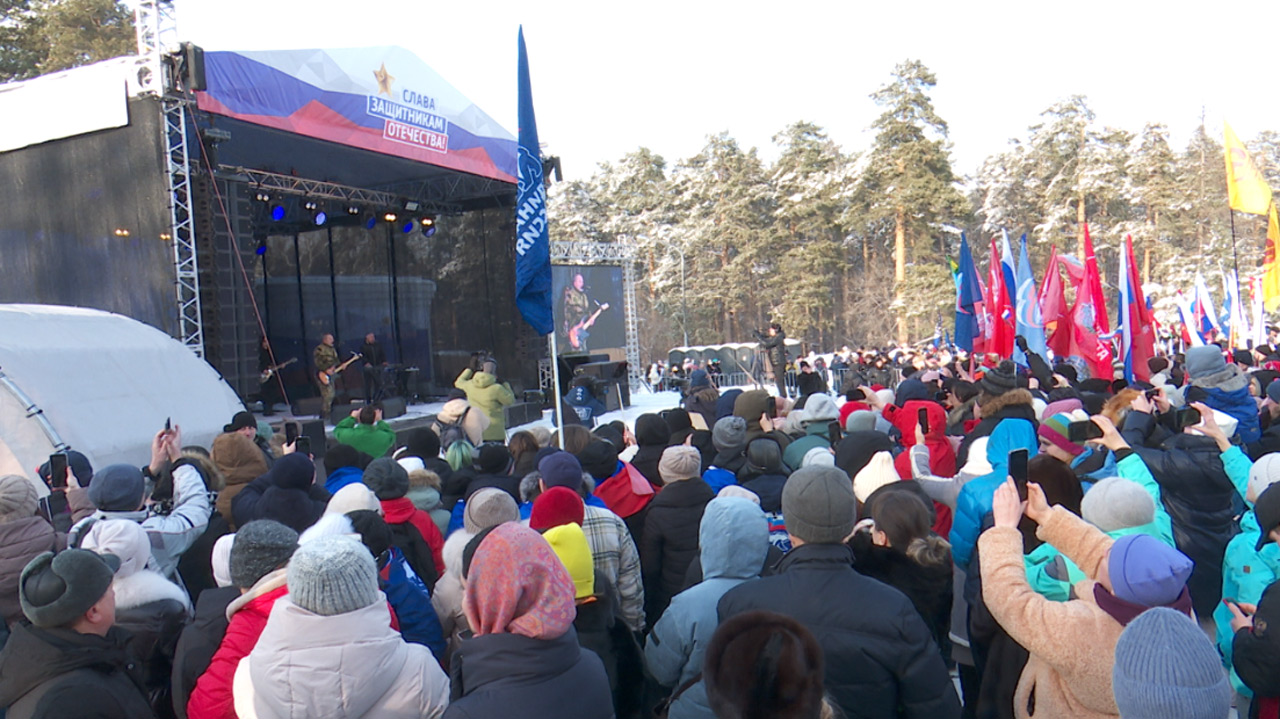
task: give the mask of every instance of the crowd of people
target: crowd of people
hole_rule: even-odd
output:
[[[495,417],[508,394],[487,366],[460,376],[458,392],[427,426],[396,433],[370,407],[354,413],[314,458],[243,412],[207,448],[183,445],[180,426],[155,432],[147,464],[95,467],[91,458],[71,449],[63,477],[39,467],[48,497],[26,476],[0,477],[0,608],[5,614],[0,703],[8,717],[571,717],[792,718],[1105,717],[1179,719],[1280,718],[1280,644],[1269,624],[1280,619],[1280,487],[1280,357],[1269,347],[1231,354],[1211,344],[1151,361],[1152,382],[1078,378],[1073,367],[1029,354],[1027,367],[925,352],[851,365],[844,385],[808,379],[795,399],[764,389],[720,388],[703,367],[692,368],[678,406],[625,421],[506,430]],[[892,366],[894,387],[870,373]]]

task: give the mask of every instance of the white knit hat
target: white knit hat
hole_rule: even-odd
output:
[[[376,564],[368,549],[358,541],[344,536],[325,536],[301,545],[290,560],[287,572],[287,585],[291,601],[301,608],[322,616],[334,616],[359,610],[378,601],[379,594]]]
[[[347,485],[338,490],[330,499],[323,514],[346,514],[354,511],[365,510],[376,511],[379,515],[383,514],[381,504],[372,490],[360,481]]]
[[[900,480],[893,463],[892,455],[885,450],[874,454],[866,466],[861,469],[853,479],[854,492],[859,502],[864,502],[876,489]]]
[[[1250,504],[1255,503],[1264,490],[1273,484],[1280,482],[1280,452],[1263,455],[1250,468],[1247,488],[1246,499]]]

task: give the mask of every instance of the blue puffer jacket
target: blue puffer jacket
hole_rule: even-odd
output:
[[[700,557],[704,573],[703,581],[674,597],[645,642],[645,663],[658,683],[673,690],[701,672],[704,652],[718,624],[717,606],[720,599],[727,591],[758,574],[767,554],[769,538],[766,519],[759,507],[749,500],[734,497],[716,498],[706,505],[699,531]],[[679,696],[669,709],[670,719],[715,719],[708,705],[704,685],[699,681]]]
[[[981,533],[983,516],[992,510],[994,490],[1008,478],[1008,454],[1014,450],[1027,449],[1030,458],[1038,454],[1038,442],[1034,425],[1028,420],[1007,417],[999,423],[992,432],[987,447],[987,458],[993,469],[991,473],[977,478],[965,484],[957,497],[956,511],[949,537],[954,563],[963,570],[967,568],[978,537]]]
[[[330,494],[334,494],[339,490],[347,485],[361,483],[364,471],[357,467],[342,467],[327,476],[325,483],[325,488]]]
[[[442,628],[431,600],[428,588],[413,572],[399,549],[390,547],[390,561],[380,574],[385,580],[383,588],[389,602],[395,611],[401,634],[405,641],[426,646],[439,661],[444,655],[445,645]]]
[[[1231,416],[1238,421],[1236,433],[1242,443],[1249,444],[1256,442],[1261,438],[1257,401],[1250,395],[1247,385],[1243,388],[1229,391],[1216,387],[1201,387],[1208,395],[1204,402],[1208,406]]]

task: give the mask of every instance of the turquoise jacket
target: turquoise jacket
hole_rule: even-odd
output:
[[[1028,581],[1033,590],[1052,601],[1068,601],[1072,586],[1088,577],[1075,564],[1050,544],[1044,543],[1025,557]],[[1139,455],[1133,452],[1115,464],[1116,476],[1135,482],[1144,488],[1154,499],[1155,512],[1153,521],[1147,524],[1108,532],[1107,535],[1113,539],[1132,534],[1148,534],[1159,539],[1171,547],[1176,547],[1170,517],[1162,504],[1160,487]]]
[[[962,569],[967,569],[978,537],[981,533],[984,516],[992,510],[994,491],[1008,479],[1008,454],[1014,450],[1027,449],[1030,458],[1038,453],[1038,441],[1035,428],[1029,420],[1007,417],[999,422],[991,434],[987,447],[987,458],[993,469],[991,473],[974,479],[964,485],[957,498],[955,515],[949,537],[954,563]]]
[[[1260,552],[1255,549],[1261,533],[1252,505],[1246,501],[1247,508],[1240,520],[1241,532],[1230,541],[1225,551],[1223,565],[1223,598],[1233,599],[1237,602],[1255,604],[1259,601],[1264,590],[1280,576],[1280,548],[1274,543],[1266,544]],[[1212,615],[1216,626],[1216,642],[1223,657],[1224,664],[1230,671],[1230,680],[1235,691],[1247,697],[1253,694],[1243,683],[1232,666],[1232,641],[1235,633],[1230,629],[1231,614],[1224,604],[1219,603]],[[1232,450],[1237,456],[1233,466],[1227,462],[1227,454],[1224,454],[1224,465],[1242,497],[1246,495],[1249,461],[1237,447]],[[1241,473],[1240,466],[1246,467]]]

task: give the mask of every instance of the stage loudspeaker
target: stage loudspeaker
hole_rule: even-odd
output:
[[[318,397],[308,397],[294,400],[291,405],[291,412],[295,417],[313,415],[320,415],[322,408],[322,400]]]
[[[622,409],[619,384],[615,382],[611,381],[604,385],[603,397],[601,398],[605,406],[605,412],[611,412]]]
[[[331,408],[330,423],[336,425],[342,420],[350,416],[354,410],[362,409],[365,406],[363,402],[359,403],[348,403],[334,403]]]
[[[311,454],[317,461],[322,460],[326,452],[326,439],[324,422],[320,420],[303,421],[300,424],[301,435],[309,438],[311,446]]]
[[[407,413],[406,400],[402,397],[390,397],[384,399],[379,403],[383,410],[383,419],[386,420],[402,416]]]
[[[629,379],[624,373],[623,377],[617,381],[618,392],[621,405],[624,408],[629,408],[631,405],[631,394],[630,390]]]
[[[504,417],[505,425],[509,429],[541,420],[543,416],[541,403],[521,402],[504,407]]]

